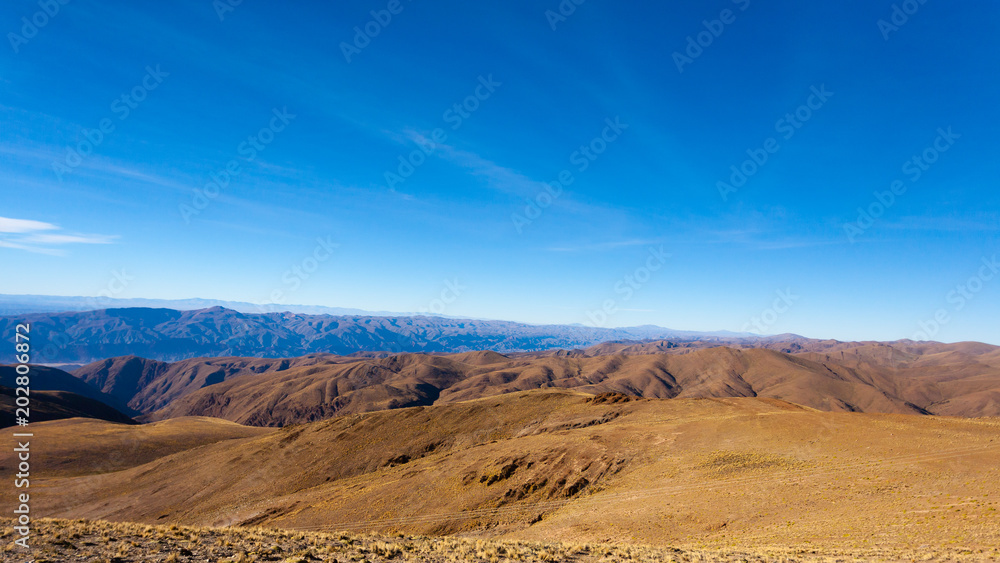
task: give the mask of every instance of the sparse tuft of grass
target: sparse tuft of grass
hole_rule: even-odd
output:
[[[549,562],[572,563],[683,562],[704,561],[761,563],[771,561],[826,563],[837,561],[845,563],[876,560],[979,561],[990,557],[991,553],[965,548],[956,540],[955,547],[912,550],[898,553],[876,548],[824,552],[811,548],[759,548],[735,546],[725,549],[653,547],[649,546],[589,543],[552,543],[474,539],[450,536],[428,537],[398,534],[390,535],[307,532],[254,528],[208,528],[173,525],[161,526],[95,521],[39,519],[35,523],[35,562],[174,563],[209,560],[230,563],[262,563],[266,561],[289,563],[339,562],[400,563],[526,563]],[[0,537],[0,561],[12,557],[10,520],[4,520],[5,528]],[[68,542],[64,537],[76,537],[76,543]]]

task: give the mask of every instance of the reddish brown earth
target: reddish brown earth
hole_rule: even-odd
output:
[[[246,424],[271,426],[318,420],[337,415],[411,406],[441,404],[534,389],[565,388],[591,393],[616,392],[648,398],[689,398],[758,397],[778,399],[826,411],[926,414],[961,416],[1000,416],[1000,349],[980,344],[816,345],[821,351],[790,354],[768,349],[708,348],[649,353],[656,343],[624,347],[609,355],[592,355],[590,351],[509,357],[489,351],[439,356],[402,354],[381,358],[306,357],[283,369],[289,360],[242,360],[253,367],[240,369],[238,359],[192,360],[170,370],[143,390],[141,397],[158,397],[156,389],[170,389],[174,400],[148,418],[155,419],[193,415],[214,416]],[[221,371],[220,363],[237,367],[220,383],[198,389],[198,378],[209,370]],[[179,381],[187,383],[183,394],[176,390]],[[143,404],[162,404],[161,398]],[[594,352],[605,352],[606,344]]]
[[[510,393],[476,400],[350,415],[277,429],[248,428],[212,419],[175,419],[145,426],[127,426],[79,419],[35,424],[32,489],[37,515],[194,526],[255,525],[303,530],[344,530],[565,542],[618,542],[687,548],[740,549],[760,554],[772,549],[804,549],[821,554],[845,552],[918,555],[949,553],[984,557],[1000,543],[1000,420],[918,415],[826,412],[765,398],[685,399],[635,399],[620,395],[588,395],[576,390],[549,389]],[[0,466],[10,468],[12,454],[3,454]]]

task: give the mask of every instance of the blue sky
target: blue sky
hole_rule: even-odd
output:
[[[234,7],[209,0],[170,3],[70,2],[49,17],[36,2],[16,0],[0,7],[5,38],[0,79],[0,187],[0,253],[6,265],[0,293],[169,298],[204,298],[433,312],[539,323],[650,324],[693,330],[744,330],[847,339],[891,339],[924,336],[943,341],[978,340],[1000,344],[1000,276],[992,259],[997,254],[1000,99],[1000,5],[990,2],[861,2],[819,3],[716,0],[650,8],[607,2],[425,2],[420,0],[282,4],[246,1]]]

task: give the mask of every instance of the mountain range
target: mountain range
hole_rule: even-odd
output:
[[[980,343],[846,342],[783,335],[767,337],[684,332],[648,326],[612,329],[444,318],[310,315],[289,312],[253,314],[215,307],[190,311],[144,308],[107,309],[81,312],[39,313],[0,317],[0,329],[12,334],[14,324],[30,323],[33,360],[62,366],[73,375],[51,367],[36,367],[37,390],[73,393],[106,404],[126,419],[158,420],[181,416],[213,416],[256,426],[276,426],[313,421],[345,414],[448,403],[534,389],[563,388],[592,393],[614,392],[645,398],[768,397],[822,410],[974,416],[1000,416],[1000,348]],[[0,369],[0,386],[13,387],[11,367]]]
[[[446,404],[530,390],[561,388],[596,394],[610,392],[647,399],[760,397],[781,400],[825,411],[926,414],[973,417],[1000,416],[1000,347],[975,343],[841,343],[803,340],[773,344],[776,348],[797,349],[795,353],[765,348],[702,347],[675,345],[664,340],[639,344],[607,343],[588,348],[504,355],[490,350],[447,354],[378,353],[350,356],[315,354],[292,358],[193,358],[172,363],[132,356],[111,357],[78,368],[68,377],[145,421],[188,416],[208,416],[256,426],[280,426],[372,411]]]
[[[289,304],[257,303],[198,298],[178,299],[120,298],[102,296],[64,296],[0,294],[0,316],[24,314],[97,310],[108,308],[165,308],[184,311],[202,309],[213,307],[222,307],[245,313],[262,313],[284,311],[296,313],[311,314],[381,316],[414,316],[420,314],[382,311],[374,311],[352,308]]]
[[[346,355],[361,351],[447,353],[488,349],[500,352],[530,351],[580,348],[608,341],[666,339],[721,344],[747,336],[733,333],[704,333],[674,330],[651,326],[624,328],[599,328],[571,325],[533,325],[516,322],[425,317],[340,316],[291,313],[245,313],[221,307],[183,311],[171,309],[130,308],[50,313],[31,313],[0,317],[0,332],[11,335],[16,324],[31,323],[35,361],[48,364],[83,363],[116,356],[133,355],[165,361],[211,356],[292,357],[315,353]]]

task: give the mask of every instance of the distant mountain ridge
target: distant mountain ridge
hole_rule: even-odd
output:
[[[99,310],[110,308],[164,308],[182,311],[203,309],[213,307],[222,307],[245,313],[289,312],[307,314],[393,316],[417,316],[425,313],[406,313],[382,311],[374,311],[352,308],[289,304],[285,305],[195,298],[187,299],[162,299],[71,296],[25,295],[0,294],[0,316],[46,313]],[[427,314],[430,316],[448,316]]]
[[[133,355],[161,361],[174,361],[197,357],[241,356],[246,357],[294,357],[317,353],[344,355],[371,351],[430,353],[450,353],[490,349],[501,353],[581,348],[608,341],[641,341],[673,339],[720,344],[730,343],[742,336],[729,333],[702,333],[647,326],[624,328],[599,328],[571,325],[534,325],[505,321],[454,319],[439,317],[385,317],[365,315],[310,315],[298,313],[243,313],[220,306],[189,311],[149,308],[106,309],[86,312],[34,313],[0,317],[0,330],[12,335],[15,324],[28,322],[32,325],[33,361],[40,363],[86,363],[111,357]]]

